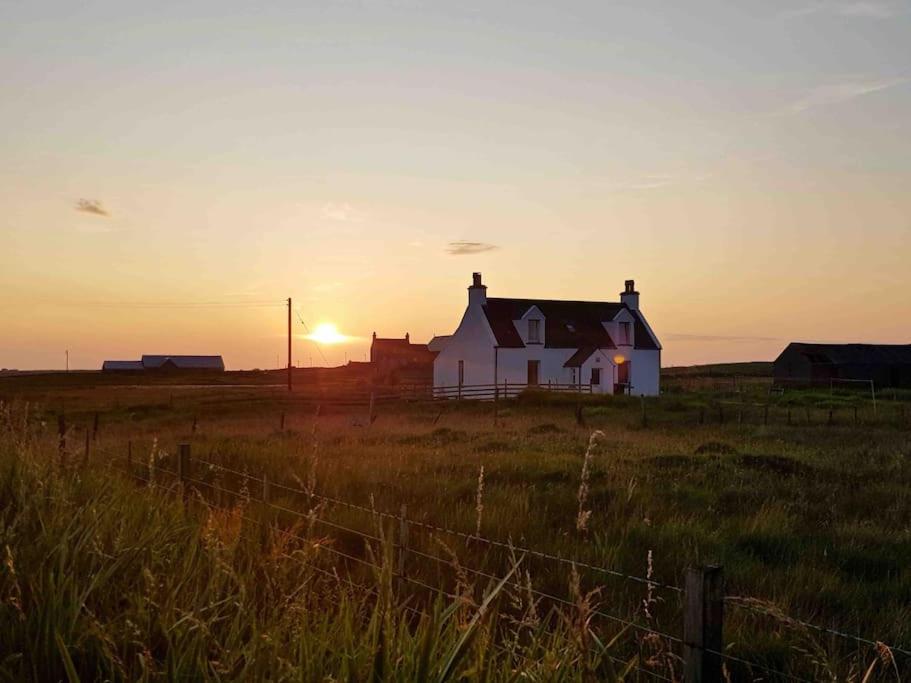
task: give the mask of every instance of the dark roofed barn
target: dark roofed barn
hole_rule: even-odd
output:
[[[225,366],[222,357],[218,355],[211,356],[203,355],[143,355],[141,362],[145,369],[163,371],[199,371],[224,372]]]
[[[804,383],[808,385],[827,385],[833,380],[854,380],[873,381],[876,387],[911,387],[911,345],[841,344],[816,344],[795,342],[788,345],[775,361],[773,373],[776,383]]]
[[[108,372],[225,372],[224,361],[220,355],[143,355],[140,361],[128,361],[108,360],[103,363],[102,370]]]

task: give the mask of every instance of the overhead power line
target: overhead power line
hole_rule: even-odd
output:
[[[309,341],[311,341],[316,347],[324,363],[327,367],[329,365],[328,361],[325,356],[320,345],[317,341],[312,338],[310,328],[304,320],[299,310],[296,309],[295,312],[300,322],[303,326],[308,336]]]
[[[101,301],[95,301],[79,302],[73,305],[100,307],[160,308],[189,308],[222,307],[226,308],[259,307],[270,307],[285,306],[285,301],[268,301],[178,301],[111,301],[107,302]]]

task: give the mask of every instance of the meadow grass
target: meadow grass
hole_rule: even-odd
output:
[[[416,581],[444,589],[447,597],[393,580],[396,528],[374,514],[318,501],[285,485],[397,515],[405,504],[408,518],[468,535],[480,535],[679,587],[689,564],[722,563],[729,597],[725,634],[729,654],[812,680],[892,680],[911,671],[908,659],[804,628],[793,617],[908,649],[910,641],[909,434],[896,408],[873,424],[869,406],[860,402],[862,425],[849,413],[829,424],[823,397],[793,395],[773,405],[769,422],[758,407],[739,418],[726,402],[726,422],[720,425],[714,408],[729,396],[680,394],[649,402],[645,426],[639,400],[533,396],[501,405],[496,425],[487,404],[383,405],[372,426],[351,408],[322,407],[271,392],[202,390],[176,393],[155,388],[40,396],[44,407],[36,418],[50,424],[65,399],[73,462],[78,460],[82,429],[101,410],[101,425],[88,471],[65,477],[57,473],[54,435],[38,428],[27,469],[16,447],[7,445],[4,490],[22,489],[22,500],[4,508],[4,531],[18,576],[58,584],[47,557],[99,564],[68,572],[77,583],[103,573],[104,557],[73,551],[72,544],[122,534],[131,548],[154,547],[147,556],[173,620],[156,628],[195,628],[193,638],[153,643],[147,630],[132,651],[117,638],[117,661],[130,669],[115,670],[100,645],[84,646],[98,621],[107,638],[128,620],[140,624],[141,561],[113,572],[114,593],[134,596],[125,603],[62,608],[70,598],[21,588],[19,601],[37,611],[49,599],[58,604],[28,641],[5,603],[3,638],[20,657],[3,664],[8,672],[28,672],[29,643],[40,642],[37,660],[58,678],[66,675],[66,653],[73,649],[82,677],[169,677],[176,656],[198,677],[320,678],[316,672],[358,680],[375,675],[374,656],[339,635],[378,621],[398,633],[397,648],[418,648],[422,634],[435,642],[432,661],[437,668],[498,582],[483,577],[511,575],[471,643],[449,675],[583,679],[594,674],[621,679],[627,667],[641,667],[675,679],[680,674],[679,647],[599,615],[617,615],[637,626],[680,636],[682,595],[652,586],[411,526],[408,546],[422,555],[406,556],[404,571]],[[106,465],[133,443],[134,474],[142,475],[155,438],[155,465],[172,469],[177,443],[191,443],[198,489],[186,510],[164,492],[172,479],[162,476],[158,489],[124,479]],[[289,631],[347,655],[290,657]],[[415,680],[414,652],[398,651],[382,670],[394,680]],[[303,518],[259,508],[256,478],[266,474],[275,504],[305,512]],[[788,404],[815,409],[810,424],[784,421]],[[727,670],[735,681],[770,676],[731,661]],[[56,518],[69,532],[36,521],[11,523],[11,508],[28,518]],[[232,587],[243,592],[242,613],[221,605]],[[431,638],[411,609],[436,615]],[[225,563],[234,573],[221,584],[207,582]],[[292,593],[308,606],[289,613],[286,595]],[[204,466],[202,460],[248,474],[247,478]],[[26,492],[47,490],[37,510]],[[278,561],[271,547],[287,543],[293,547]],[[252,636],[264,632],[275,646],[271,651]],[[382,570],[359,564],[331,551],[378,564]],[[276,658],[291,661],[282,671],[267,663]],[[88,505],[97,517],[69,514]],[[365,542],[363,533],[386,539],[385,544]],[[318,559],[312,570],[301,559],[309,553]],[[576,405],[583,400],[583,426],[577,422]],[[219,670],[226,651],[233,664]],[[334,582],[317,570],[339,573]]]

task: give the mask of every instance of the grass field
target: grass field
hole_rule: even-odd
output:
[[[6,392],[6,424],[0,447],[4,568],[1,584],[0,669],[9,680],[175,679],[416,680],[566,680],[680,678],[684,571],[689,565],[719,563],[726,574],[725,667],[731,680],[896,680],[911,675],[911,657],[802,625],[800,621],[911,650],[911,442],[911,411],[899,397],[873,405],[861,395],[797,392],[769,397],[760,383],[746,383],[735,393],[693,392],[681,387],[657,400],[534,395],[498,404],[496,424],[491,403],[383,403],[371,425],[365,409],[333,405],[267,388],[71,387],[20,384]],[[191,444],[193,485],[182,504],[173,473],[179,443]],[[61,459],[56,432],[59,413],[66,418],[67,450]],[[269,481],[271,506],[261,503],[264,475]],[[577,567],[528,551],[577,560]]]

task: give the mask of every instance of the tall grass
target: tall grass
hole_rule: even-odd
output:
[[[803,630],[774,614],[791,615],[907,648],[911,641],[911,475],[906,426],[880,406],[880,420],[856,425],[843,414],[827,427],[817,411],[811,421],[788,425],[781,405],[766,424],[755,406],[739,425],[728,406],[725,424],[714,423],[713,395],[678,394],[648,403],[648,428],[639,420],[640,403],[622,398],[542,396],[501,403],[497,425],[485,405],[381,406],[371,428],[359,428],[335,408],[315,417],[312,405],[207,392],[176,394],[172,405],[118,391],[117,395],[87,392],[68,402],[68,424],[81,427],[102,409],[101,434],[88,471],[54,470],[55,438],[23,439],[21,428],[7,430],[1,463],[35,461],[24,489],[39,499],[0,497],[3,519],[10,519],[9,507],[51,506],[21,535],[22,522],[1,527],[11,553],[3,558],[3,620],[36,611],[27,582],[43,582],[62,524],[87,525],[79,496],[90,498],[106,487],[106,525],[135,514],[178,535],[149,555],[149,572],[166,574],[183,611],[158,629],[186,629],[186,614],[214,645],[199,656],[220,662],[252,659],[250,633],[267,632],[281,659],[296,652],[287,632],[319,634],[332,654],[302,655],[316,661],[309,669],[294,659],[288,676],[311,680],[317,670],[358,680],[376,670],[358,663],[375,659],[334,633],[333,624],[358,634],[374,618],[419,638],[423,611],[437,615],[435,662],[453,647],[497,582],[478,579],[472,568],[502,576],[520,562],[511,582],[499,591],[449,676],[476,676],[579,679],[595,671],[609,680],[638,665],[671,677],[681,669],[666,641],[606,628],[591,606],[679,636],[680,597],[659,588],[660,581],[679,585],[686,565],[722,562],[730,594],[775,606],[758,612],[732,601],[724,619],[729,653],[810,679],[861,681],[875,660],[870,679],[892,680],[910,673],[908,659],[897,653],[889,667],[874,647]],[[645,585],[600,575],[580,565],[575,588],[569,569],[534,557],[511,558],[480,543],[456,544],[448,537],[412,532],[412,549],[446,557],[445,566],[408,559],[409,575],[457,596],[431,599],[395,579],[379,617],[384,572],[340,559],[337,550],[393,570],[389,548],[325,526],[336,523],[396,541],[396,529],[377,527],[381,517],[323,503],[315,495],[326,494],[395,514],[406,503],[409,517],[476,535],[480,519],[484,535],[648,578]],[[179,442],[192,441],[194,456],[249,473],[244,478],[198,467],[196,477],[237,494],[219,496],[202,486],[186,510],[167,494],[170,481],[155,470],[155,487],[126,483],[100,468],[107,453],[125,453],[128,438],[142,461],[157,437],[149,463],[166,467]],[[206,575],[232,567],[235,590],[245,593],[244,616],[219,603],[224,594],[185,597],[182,586],[208,584],[180,567],[191,556]],[[65,666],[55,637],[49,654],[19,641],[8,649],[4,629],[0,651],[15,653],[3,670],[29,659]],[[255,501],[261,475],[268,475],[276,502],[308,513],[304,522],[266,514]],[[105,628],[134,605],[97,604],[91,598],[88,609]],[[603,431],[609,458],[589,450],[591,434],[574,419],[580,400],[589,428]],[[51,396],[55,411],[18,411],[15,424],[54,423],[60,400]],[[156,677],[167,677],[167,648],[136,638],[149,650]],[[61,636],[82,678],[101,677],[84,669],[85,655],[63,632]],[[118,659],[131,667],[123,678],[138,677],[137,658],[116,636]],[[226,621],[242,629],[244,648],[224,645]],[[77,580],[88,581],[111,561],[98,554]],[[146,587],[110,580],[109,593],[129,596]],[[556,609],[535,590],[571,598],[574,607]],[[731,680],[748,680],[762,672],[731,664]],[[237,679],[240,668],[221,673],[209,663],[204,676]],[[71,468],[81,462],[79,439],[69,439]],[[384,666],[382,677],[411,677],[408,669]],[[121,533],[126,539],[150,532],[138,522]],[[44,678],[25,669],[16,669],[9,677]],[[258,604],[266,587],[273,587],[268,608]],[[116,546],[101,544],[101,551],[117,559]],[[283,484],[311,493],[297,496],[280,488]],[[288,414],[285,432],[278,432],[280,412]],[[592,593],[588,609],[578,598]],[[581,512],[587,530],[577,530]]]
[[[11,681],[96,680],[346,680],[357,681],[412,680],[589,680],[593,677],[619,677],[605,648],[590,647],[585,618],[568,613],[545,628],[524,603],[524,591],[508,586],[522,559],[500,582],[471,588],[477,603],[438,597],[418,604],[401,599],[394,582],[391,544],[386,542],[364,549],[374,566],[361,582],[349,581],[323,551],[329,540],[308,534],[305,527],[279,527],[247,497],[229,508],[217,508],[198,496],[182,504],[179,496],[169,495],[163,480],[153,488],[127,481],[101,466],[62,469],[27,420],[7,410],[0,446],[0,543],[4,564],[0,580],[0,678]],[[150,463],[160,455],[152,449]]]

